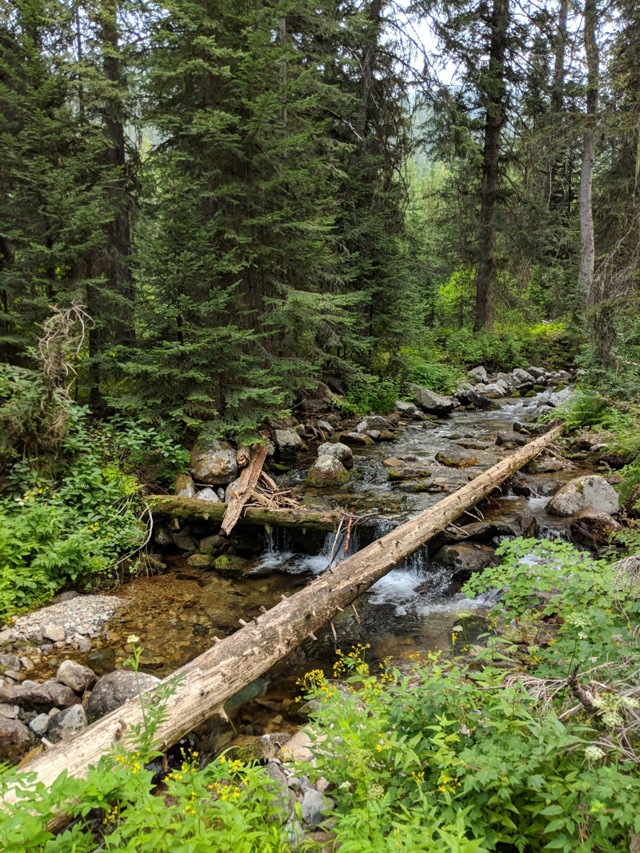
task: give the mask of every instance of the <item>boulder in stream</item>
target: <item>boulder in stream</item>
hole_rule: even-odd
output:
[[[306,480],[306,484],[311,487],[317,488],[332,487],[338,487],[343,485],[349,481],[350,477],[349,473],[340,460],[334,455],[327,455],[325,454],[318,457],[309,470]]]
[[[238,468],[235,449],[227,442],[215,439],[207,440],[201,439],[191,451],[191,469],[196,482],[212,485],[222,485],[228,483],[237,476]]]
[[[303,442],[301,437],[295,429],[275,429],[275,442],[278,449],[281,453],[289,454],[293,453],[302,448]]]
[[[87,707],[87,716],[92,719],[96,719],[105,715],[118,708],[131,699],[138,697],[139,691],[144,692],[151,689],[160,683],[160,679],[152,675],[142,672],[137,673],[127,670],[116,670],[99,679],[91,694]]]
[[[592,474],[573,479],[559,490],[550,500],[546,510],[551,514],[564,517],[572,516],[589,509],[598,513],[612,514],[617,512],[619,508],[619,497],[614,488],[601,476]]]
[[[455,405],[452,398],[443,396],[435,392],[420,386],[414,385],[412,389],[414,394],[413,402],[420,408],[428,413],[440,416],[448,416],[453,410]]]
[[[461,468],[471,467],[479,463],[477,457],[464,452],[459,448],[452,445],[449,449],[440,451],[436,454],[435,458],[439,463],[448,467]]]
[[[622,529],[621,525],[607,513],[598,513],[587,510],[578,515],[578,517],[571,521],[570,530],[573,541],[592,550],[596,550],[608,543],[610,535]]]
[[[405,418],[415,418],[419,417],[421,413],[419,411],[418,407],[414,403],[403,401],[396,401],[395,406],[399,413]]]
[[[445,545],[437,551],[434,557],[434,561],[456,573],[469,573],[481,571],[496,561],[494,549],[482,544],[470,542],[461,542],[453,544]]]
[[[380,416],[367,416],[357,424],[356,431],[362,433],[367,433],[371,431],[392,430],[394,425],[387,418]]]
[[[349,446],[340,442],[327,442],[320,445],[317,450],[317,457],[330,456],[336,458],[347,468],[353,467],[353,452]]]

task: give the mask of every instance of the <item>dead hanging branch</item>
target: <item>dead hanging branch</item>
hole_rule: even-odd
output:
[[[42,332],[37,342],[37,354],[40,362],[45,391],[41,405],[44,440],[50,444],[56,444],[63,440],[66,434],[72,390],[78,375],[76,367],[84,345],[87,327],[91,326],[93,322],[80,303],[73,303],[68,308],[52,307],[52,314],[42,325]]]
[[[83,348],[87,329],[93,322],[80,303],[73,303],[68,308],[52,307],[52,314],[42,325],[42,333],[37,342],[37,347],[43,378],[49,391],[70,399],[71,391],[77,378],[77,371],[75,366]]]

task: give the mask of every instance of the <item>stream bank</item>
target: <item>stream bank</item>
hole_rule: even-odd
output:
[[[370,643],[373,659],[391,658],[399,664],[413,655],[451,647],[451,628],[466,612],[470,630],[482,630],[481,618],[492,603],[491,595],[468,601],[459,592],[461,582],[478,563],[470,566],[469,557],[490,559],[496,544],[505,535],[569,536],[571,519],[547,513],[548,496],[564,483],[594,471],[586,459],[567,462],[553,455],[519,477],[517,483],[481,508],[482,518],[448,532],[383,578],[334,624],[336,636],[329,627],[228,703],[228,711],[237,731],[246,736],[293,730],[302,720],[295,698],[297,680],[311,668],[330,669],[337,646]],[[163,677],[210,646],[214,636],[226,636],[235,630],[240,619],[249,620],[278,600],[304,586],[308,578],[324,570],[337,546],[330,534],[321,541],[300,531],[275,530],[267,533],[253,530],[236,538],[235,549],[245,549],[245,571],[232,577],[189,564],[185,553],[162,554],[169,571],[136,580],[117,591],[123,604],[103,632],[92,637],[90,651],[60,639],[45,644],[27,672],[37,678],[52,678],[62,660],[69,656],[90,666],[98,676],[120,668],[131,651],[126,639],[132,634],[140,637],[142,670]],[[393,443],[365,443],[354,451],[353,474],[348,484],[322,497],[348,509],[376,508],[383,515],[373,533],[357,530],[337,547],[337,558],[358,550],[370,535],[375,537],[439,499],[439,493],[405,490],[403,481],[390,479],[388,458],[430,469],[431,477],[445,480],[442,491],[453,490],[509,452],[508,441],[498,440],[501,432],[513,437],[513,424],[520,425],[545,402],[544,397],[506,400],[484,411],[458,411],[445,421],[400,422]],[[232,730],[216,720],[202,728],[200,744],[214,753],[234,736]],[[294,467],[280,479],[293,488],[302,487],[308,463]],[[181,540],[195,542],[216,533],[208,528],[179,529]],[[466,452],[469,465],[451,466],[449,454],[460,449]],[[4,682],[22,682],[26,673],[18,668]]]

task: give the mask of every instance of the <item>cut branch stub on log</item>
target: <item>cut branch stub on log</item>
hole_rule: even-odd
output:
[[[166,700],[164,720],[156,730],[154,743],[162,751],[220,710],[225,702],[291,652],[395,566],[422,546],[437,533],[486,496],[503,481],[536,456],[560,435],[562,427],[558,426],[501,461],[454,493],[326,572],[300,591],[275,606],[174,673],[181,685]],[[50,786],[65,769],[70,776],[83,777],[92,765],[133,727],[143,723],[140,700],[130,701],[67,741],[55,746],[26,765],[25,772],[34,773],[38,781]],[[6,794],[5,801],[15,801],[15,787]],[[153,701],[154,691],[150,691],[145,701]]]

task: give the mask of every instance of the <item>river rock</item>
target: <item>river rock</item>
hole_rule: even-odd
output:
[[[573,541],[590,549],[596,550],[608,543],[610,535],[622,529],[621,525],[607,513],[597,513],[587,509],[570,522],[570,530]]]
[[[212,556],[216,556],[228,550],[230,546],[229,539],[218,534],[213,534],[200,540],[200,552],[208,554]]]
[[[500,408],[499,404],[494,401],[472,389],[459,388],[454,395],[460,404],[467,407],[472,407],[481,410],[490,410]]]
[[[450,414],[454,408],[454,400],[450,397],[446,397],[428,389],[418,386],[413,386],[414,397],[413,402],[419,407],[426,412],[440,416],[445,416]]]
[[[161,547],[166,547],[172,543],[172,537],[171,532],[165,524],[154,524],[154,542]]]
[[[189,556],[186,563],[190,568],[203,569],[211,568],[212,558],[210,554],[195,553]]]
[[[281,453],[293,453],[300,449],[301,449],[303,442],[301,436],[297,433],[295,429],[275,429],[275,442],[278,449]]]
[[[441,464],[449,467],[462,468],[470,467],[476,465],[478,461],[477,457],[470,454],[463,453],[461,449],[455,446],[453,446],[446,450],[440,451],[436,454],[435,459]]]
[[[252,561],[246,558],[240,556],[227,554],[222,554],[213,561],[212,566],[218,574],[224,577],[243,577],[250,573],[254,565]]]
[[[355,431],[351,431],[347,432],[340,433],[340,442],[352,446],[366,446],[373,445],[373,439],[369,436],[363,433],[359,433]]]
[[[280,752],[281,761],[304,762],[310,761],[314,758],[311,749],[312,742],[310,737],[304,729],[300,729],[282,748]]]
[[[334,427],[327,421],[323,420],[318,420],[316,423],[316,428],[326,435],[329,436],[333,435],[335,431]]]
[[[306,485],[317,488],[342,486],[349,481],[350,477],[349,473],[340,460],[335,456],[325,454],[318,457],[309,470],[306,479]]]
[[[392,481],[397,481],[412,480],[426,478],[431,476],[431,471],[427,468],[423,466],[402,464],[397,467],[388,467],[388,478]]]
[[[47,681],[40,684],[33,682],[26,682],[21,685],[15,685],[9,689],[9,695],[5,698],[5,688],[0,690],[0,701],[10,701],[24,708],[40,710],[46,708],[57,707],[62,708],[69,707],[77,702],[77,696],[70,688],[55,681]]]
[[[21,662],[20,658],[16,655],[12,654],[0,654],[0,671],[15,670],[19,670],[21,667]]]
[[[29,722],[29,727],[34,734],[39,737],[43,737],[47,732],[49,725],[51,719],[47,713],[39,713],[34,719]]]
[[[92,691],[87,707],[87,714],[89,718],[94,719],[104,716],[119,707],[132,698],[138,697],[139,691],[144,692],[151,689],[160,683],[160,679],[152,675],[142,672],[136,672],[125,670],[117,670],[100,678]]]
[[[502,383],[494,382],[496,383],[490,383],[485,385],[483,391],[484,394],[491,399],[496,397],[499,398],[507,396],[508,388]]]
[[[349,446],[340,442],[327,442],[320,445],[317,450],[317,457],[330,456],[338,459],[343,464],[345,468],[351,468],[353,465],[353,452]]]
[[[17,719],[9,719],[0,715],[0,762],[14,763],[20,759],[24,754],[36,744],[36,738],[34,734],[30,729]]]
[[[68,740],[87,726],[87,716],[83,707],[81,704],[77,704],[67,709],[62,711],[50,720],[47,735],[47,739],[54,743]]]
[[[467,377],[475,383],[487,383],[489,379],[486,368],[483,366],[478,366],[467,371]]]
[[[195,551],[197,546],[195,540],[191,534],[189,528],[186,528],[173,533],[171,537],[174,545],[181,550],[189,552]]]
[[[228,483],[238,475],[238,467],[235,449],[227,442],[215,439],[206,440],[201,439],[192,450],[190,459],[191,463],[191,468],[194,478],[197,482],[212,485],[222,485]],[[295,437],[300,441],[299,436]]]
[[[362,433],[369,433],[370,431],[393,430],[393,425],[387,418],[380,416],[367,416],[357,424],[356,431]]]
[[[78,693],[82,693],[89,688],[96,682],[97,678],[94,672],[90,668],[72,660],[65,660],[59,665],[56,675],[56,680],[60,683],[70,688]]]
[[[535,382],[535,378],[529,373],[525,370],[521,368],[517,368],[512,371],[512,375],[514,379],[518,385],[531,384],[532,386]]]
[[[209,487],[207,487],[197,492],[196,497],[200,500],[207,501],[213,503],[222,503],[216,491]]]
[[[495,553],[493,549],[485,545],[469,542],[445,545],[436,552],[433,559],[439,564],[456,572],[474,572],[481,571],[493,563],[495,559]]]
[[[42,622],[40,628],[43,638],[50,640],[53,642],[63,642],[66,638],[66,631],[64,625],[53,622]]]
[[[331,798],[326,797],[314,788],[310,788],[305,791],[301,805],[301,813],[303,821],[313,830],[317,829],[321,825],[327,814],[336,806]]]
[[[396,401],[395,405],[397,410],[399,411],[404,418],[415,418],[420,415],[419,409],[417,407],[414,403],[403,401]]]
[[[527,438],[518,432],[498,431],[495,443],[499,446],[512,445],[523,446],[527,444]]]
[[[572,480],[560,489],[550,500],[547,509],[550,514],[561,516],[572,516],[589,509],[598,513],[612,514],[617,512],[619,508],[619,497],[614,488],[602,477],[598,475],[586,475]]]
[[[526,372],[538,381],[546,379],[548,373],[542,368],[532,366],[528,366]]]
[[[229,503],[234,496],[236,492],[240,482],[240,478],[236,478],[228,485],[225,491],[224,496],[224,502]]]
[[[174,487],[174,494],[179,497],[192,498],[196,496],[197,491],[192,477],[186,473],[178,473],[175,478]]]

